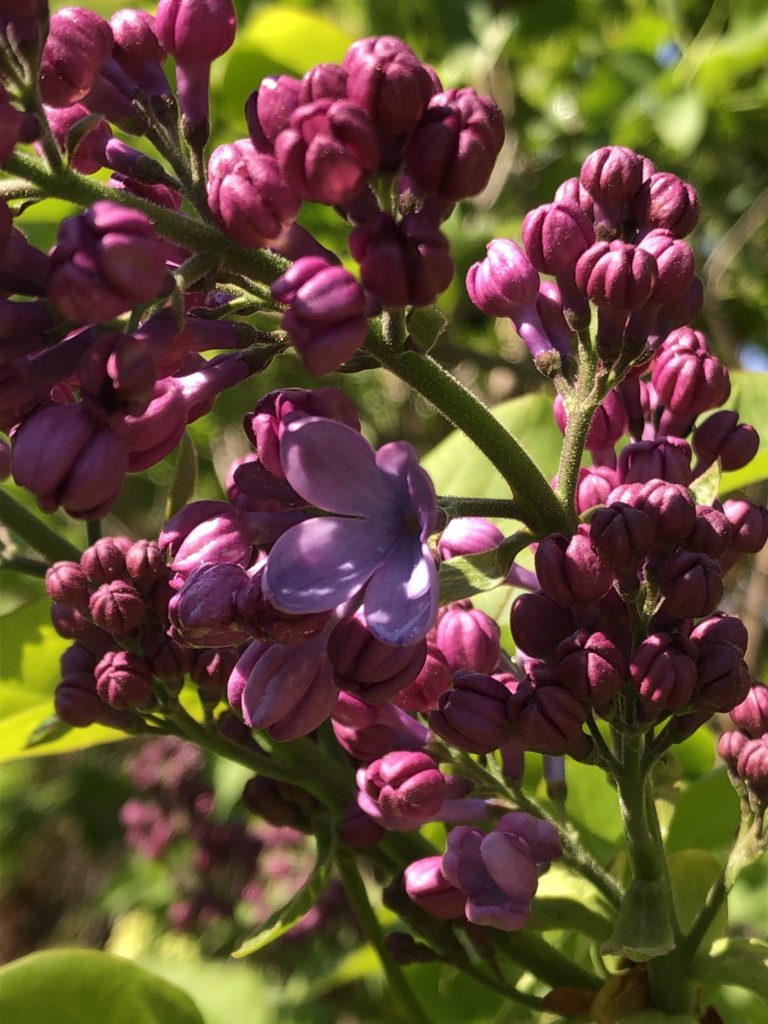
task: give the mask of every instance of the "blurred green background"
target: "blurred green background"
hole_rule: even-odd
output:
[[[450,323],[434,355],[491,404],[543,387],[507,322],[484,319],[467,301],[463,275],[491,237],[518,237],[526,210],[550,199],[559,182],[576,174],[586,153],[607,143],[631,146],[695,184],[701,199],[701,220],[691,239],[706,292],[706,307],[696,326],[707,332],[716,351],[731,368],[768,369],[768,12],[764,0],[657,0],[522,0],[518,4],[432,0],[337,0],[333,2],[254,3],[236,0],[241,26],[235,46],[213,69],[213,144],[244,136],[243,102],[264,74],[301,74],[317,61],[339,60],[354,37],[387,33],[400,35],[437,68],[445,86],[471,85],[492,95],[507,117],[508,136],[492,180],[482,196],[463,204],[445,226],[457,266],[456,279],[439,302]],[[248,1024],[294,1021],[351,1023],[400,1020],[370,949],[359,945],[354,928],[275,957],[235,963],[196,936],[169,933],[164,916],[178,886],[172,871],[125,850],[117,814],[131,792],[123,767],[129,743],[5,766],[0,829],[4,907],[0,957],[4,961],[47,946],[82,944],[129,955],[185,987],[199,1000],[207,1024],[239,1019]],[[191,431],[200,456],[200,496],[218,496],[230,461],[247,450],[239,422],[258,396],[275,387],[307,383],[298,362],[288,355],[262,377],[228,393]],[[367,435],[376,443],[404,436],[425,452],[447,433],[446,425],[396,380],[382,373],[367,372],[334,379],[359,401]],[[2,570],[0,579],[2,610],[19,609],[38,644],[23,665],[5,650],[5,677],[19,680],[10,703],[25,693],[32,716],[55,684],[57,648],[46,621],[41,582]],[[526,1021],[451,972],[430,966],[409,969],[417,988],[432,999],[445,1021]],[[173,455],[146,474],[128,479],[123,496],[105,523],[105,531],[150,537],[158,530],[174,464]],[[765,558],[735,571],[727,608],[746,614],[757,641],[750,653],[755,672],[765,667],[765,608],[768,603],[768,566]],[[668,795],[689,793],[692,820],[711,814],[713,798],[729,808],[706,848],[723,857],[734,808],[722,778],[697,791],[692,764],[672,764]],[[765,870],[755,869],[738,886],[732,909],[735,933],[748,936],[764,927]],[[65,204],[49,200],[27,210],[22,223],[37,245],[52,245],[60,219],[75,211]],[[740,989],[730,989],[717,1001],[725,1023],[762,1024],[766,1009]],[[301,220],[327,244],[344,253],[345,226],[328,210],[307,205]],[[239,780],[225,766],[209,765],[223,815],[234,814]],[[85,528],[58,514],[51,522],[84,547]],[[709,771],[715,764],[712,740],[697,753],[696,771]],[[577,783],[584,808],[594,808],[590,778]],[[126,4],[96,0],[88,5],[106,16]],[[550,426],[533,424],[537,438],[552,438]],[[765,483],[751,494],[765,497]]]

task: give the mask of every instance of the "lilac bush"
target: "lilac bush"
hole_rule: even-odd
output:
[[[199,846],[200,886],[172,909],[175,928],[198,929],[231,912],[234,893],[213,893],[217,863],[236,865],[239,891],[261,894],[254,872],[263,841],[258,830],[222,840],[208,820],[207,792],[187,787],[198,757],[181,739],[252,770],[244,805],[264,820],[317,835],[317,864],[305,886],[267,930],[286,931],[310,909],[333,865],[410,1021],[429,1020],[401,968],[426,956],[443,961],[536,1013],[569,1007],[598,1021],[624,1019],[620,991],[631,979],[639,994],[629,1007],[708,1022],[707,932],[738,873],[764,851],[768,779],[766,688],[746,666],[747,631],[736,616],[720,610],[726,572],[768,540],[768,509],[743,497],[717,497],[719,472],[744,469],[759,451],[758,433],[729,409],[730,375],[694,322],[703,302],[688,236],[701,214],[694,186],[623,146],[604,146],[523,221],[521,239],[493,238],[465,278],[470,300],[485,317],[508,319],[556,396],[552,413],[564,440],[552,485],[505,427],[428,353],[438,339],[414,328],[418,311],[433,306],[455,277],[449,241],[441,226],[456,204],[486,187],[504,140],[503,117],[493,100],[468,88],[451,89],[399,38],[375,37],[354,42],[341,63],[253,84],[240,137],[207,153],[210,65],[236,38],[231,0],[160,0],[157,15],[123,10],[109,22],[77,6],[51,16],[2,14],[0,113],[14,141],[3,145],[0,209],[0,425],[10,438],[9,472],[47,514],[58,508],[89,523],[89,547],[79,553],[6,494],[1,504],[9,526],[43,556],[55,629],[72,643],[62,658],[54,705],[61,729],[99,724],[131,734],[161,733],[170,773],[150,802],[129,801],[120,812],[130,843],[155,858],[187,827]],[[657,768],[669,749],[729,712],[735,729],[722,732],[718,749],[741,800],[742,820],[730,857],[691,922],[682,923],[654,800]],[[113,507],[127,475],[150,469],[178,447],[188,425],[208,415],[218,396],[246,380],[251,388],[243,429],[251,451],[231,467],[226,497],[181,501],[156,537],[98,537],[98,521]],[[405,439],[374,448],[360,431],[366,412],[323,376],[382,366],[431,403],[493,464],[508,488],[506,496],[441,495]],[[569,819],[563,797],[574,762],[602,772],[615,790],[625,833],[620,857],[608,857]],[[80,203],[49,254],[37,251],[12,224],[29,189]],[[330,252],[297,221],[307,201],[334,209],[347,226],[348,251]],[[262,392],[258,375],[275,359],[299,359],[319,386]],[[384,939],[360,877],[373,869],[409,937]],[[592,903],[536,895],[551,864],[591,889]],[[517,986],[498,970],[497,953],[514,961],[535,983]],[[110,136],[114,128],[140,136],[156,150],[151,158]],[[487,590],[507,597],[495,618],[472,602]],[[557,930],[589,939],[574,946],[540,934]],[[542,763],[543,786],[530,787],[524,767]],[[176,60],[177,95],[162,68],[167,54]],[[171,811],[166,790],[185,788],[182,807]],[[254,311],[271,314],[271,331],[248,322]],[[89,177],[101,167],[114,172],[107,182]]]

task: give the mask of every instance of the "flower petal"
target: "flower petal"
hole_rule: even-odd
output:
[[[375,571],[366,590],[364,607],[368,627],[376,638],[386,643],[402,645],[412,644],[424,637],[435,621],[438,604],[438,577],[434,560],[427,546],[419,543],[415,537],[404,537],[388,555],[383,565]]]
[[[280,458],[287,480],[298,494],[316,507],[343,515],[357,516],[378,515],[397,515],[399,510],[398,493],[387,476],[377,467],[373,448],[358,432],[340,422],[320,417],[301,417],[287,424],[280,442]]]
[[[330,610],[347,601],[359,591],[382,562],[396,542],[396,537],[367,520],[320,517],[299,524],[286,531],[277,541],[268,556],[263,585],[265,594],[278,610],[290,613],[307,613]]]
[[[421,528],[421,540],[425,541],[434,530],[436,517],[436,497],[434,487],[430,477],[419,464],[418,454],[412,446],[405,442],[392,442],[381,447],[376,454],[376,463],[383,473],[390,477],[402,496],[402,501],[418,521]]]

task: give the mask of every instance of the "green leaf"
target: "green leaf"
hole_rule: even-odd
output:
[[[730,371],[731,393],[724,407],[738,412],[741,420],[753,426],[760,436],[760,445],[757,455],[747,466],[735,471],[723,473],[718,494],[722,496],[755,483],[768,479],[768,403],[765,398],[768,393],[768,373],[743,371]]]
[[[184,507],[194,496],[197,482],[198,470],[198,461],[197,450],[189,432],[185,430],[177,451],[173,479],[168,493],[165,512],[166,519],[169,519]]]
[[[327,883],[334,857],[335,845],[335,835],[332,822],[329,818],[319,818],[316,836],[317,847],[315,867],[304,885],[284,907],[273,913],[258,933],[239,947],[231,956],[241,958],[261,950],[284,934],[298,922],[314,905]]]
[[[671,854],[668,858],[668,863],[674,900],[678,918],[683,933],[690,930],[699,912],[710,889],[721,873],[722,865],[714,855],[702,849],[689,849]],[[703,940],[703,948],[707,949],[718,938],[724,933],[727,922],[727,909],[723,903]]]
[[[604,772],[595,766],[585,765],[569,759],[566,770],[566,780],[568,789],[566,808],[569,817],[579,828],[587,831],[610,843],[615,843],[623,833],[623,828],[617,792],[608,781]]]
[[[125,959],[95,950],[64,949],[46,951],[25,956],[0,970],[0,1019],[15,1024],[136,1024],[203,1024],[200,1012],[186,993]]]
[[[597,942],[602,942],[606,940],[611,931],[611,923],[606,917],[596,913],[577,900],[565,897],[550,897],[537,895],[532,904],[532,914],[527,926],[535,931],[543,931],[562,930],[575,931],[587,936]]]
[[[691,485],[690,489],[696,500],[697,504],[707,505],[711,505],[718,494],[721,474],[720,460],[716,460],[703,474],[695,479]]]
[[[707,110],[698,92],[690,89],[686,92],[672,97],[666,100],[657,107],[653,115],[652,120],[660,138],[670,150],[679,156],[688,156],[700,142],[706,129],[707,121]]]
[[[727,849],[735,837],[739,823],[739,800],[728,779],[725,767],[721,767],[697,779],[688,786],[678,799],[667,836],[666,847],[669,853],[695,848],[707,850]]]
[[[497,550],[493,550],[469,556],[452,558],[442,563],[439,572],[440,594],[440,603],[445,604],[463,599],[498,587],[504,581],[504,574],[500,572],[497,563]]]
[[[758,939],[743,939],[731,938],[722,940],[716,943],[708,956],[698,958],[693,965],[692,974],[697,980],[709,983],[714,986],[731,985],[746,989],[768,1000],[768,944]]]
[[[25,746],[25,750],[42,744],[51,742],[64,736],[71,731],[73,727],[60,720],[57,715],[52,715],[39,724],[35,730],[28,736]]]

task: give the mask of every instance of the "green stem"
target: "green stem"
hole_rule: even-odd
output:
[[[4,558],[0,557],[0,570],[8,570],[35,577],[44,578],[49,567],[47,563],[35,559],[22,556],[13,556],[8,558]]]
[[[437,502],[450,518],[469,516],[483,516],[516,520],[520,520],[522,512],[519,502],[508,499],[462,497],[447,495],[438,495]]]
[[[370,904],[363,880],[352,856],[342,851],[337,860],[337,864],[350,904],[369,940],[376,950],[390,986],[404,1013],[409,1024],[430,1024],[430,1019],[413,992],[401,967],[392,960],[386,947],[384,936],[374,911]]]
[[[82,552],[31,513],[5,490],[0,490],[0,519],[8,529],[22,537],[30,546],[53,562],[63,560],[79,561]]]
[[[514,494],[524,521],[542,533],[556,532],[573,533],[576,525],[576,516],[566,511],[535,464],[521,446],[487,408],[438,363],[429,356],[410,352],[393,352],[382,336],[381,324],[373,322],[365,345],[380,364],[394,373],[430,402],[443,416],[467,435],[498,470]]]
[[[596,991],[601,987],[602,982],[597,976],[574,963],[535,933],[526,930],[521,932],[505,932],[493,935],[494,948],[554,988],[563,986]]]
[[[726,878],[727,868],[723,868],[721,873],[708,893],[704,903],[689,932],[685,935],[681,949],[684,957],[689,961],[694,958],[705,935],[727,897],[729,891]]]
[[[455,967],[463,973],[482,984],[504,996],[510,1001],[535,1010],[541,1013],[545,1013],[545,1006],[542,998],[523,992],[475,967],[468,961],[462,961],[439,954],[440,961]]]
[[[575,514],[576,510],[575,500],[579,474],[587,435],[593,417],[600,400],[595,388],[596,360],[588,331],[579,334],[579,369],[575,388],[563,397],[567,418],[567,422],[558,471],[557,494],[564,506]]]

